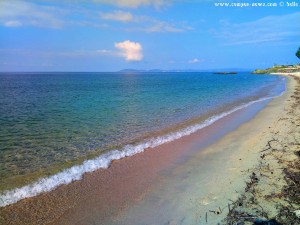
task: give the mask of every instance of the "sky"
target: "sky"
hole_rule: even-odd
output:
[[[0,0],[0,71],[79,71],[116,71],[124,69],[134,69],[149,70],[153,69],[172,70],[208,70],[232,68],[251,69],[271,67],[275,64],[291,64],[300,63],[295,53],[300,45],[300,1],[262,0],[238,0],[135,0],[42,0],[38,1],[30,0],[25,1],[5,0]],[[228,6],[221,5],[229,2]],[[265,2],[265,6],[258,5]]]

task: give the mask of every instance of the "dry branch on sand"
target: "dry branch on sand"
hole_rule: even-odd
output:
[[[275,132],[273,138],[267,142],[265,148],[260,151],[260,161],[255,169],[251,172],[244,191],[236,201],[228,203],[228,212],[227,216],[223,221],[224,224],[240,225],[247,224],[263,224],[267,225],[290,224],[300,224],[300,135],[300,106],[300,77],[294,77],[298,85],[288,100],[290,104],[286,109],[286,118],[277,120],[281,123],[288,127],[288,132]],[[263,188],[267,186],[273,190],[271,193],[265,193]],[[270,166],[270,161],[276,161],[276,168]],[[277,170],[275,175],[274,169]]]

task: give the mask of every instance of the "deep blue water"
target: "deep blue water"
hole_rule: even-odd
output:
[[[277,95],[283,91],[285,86],[285,79],[278,76],[254,75],[246,73],[235,75],[216,75],[208,73],[0,73],[0,187],[4,188],[13,186],[16,179],[23,179],[32,174],[38,172],[42,175],[50,171],[55,167],[64,165],[77,159],[83,159],[93,156],[97,156],[110,149],[121,149],[125,144],[139,142],[164,129],[173,127],[186,121],[197,118],[201,119],[227,111],[239,105],[263,98]]]

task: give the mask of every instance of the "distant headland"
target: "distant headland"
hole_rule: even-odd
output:
[[[179,72],[177,73],[184,72],[203,72],[217,74],[236,74],[239,72],[248,72],[252,70],[253,69],[237,68],[225,68],[221,69],[207,69],[203,70],[185,69],[174,69],[170,70],[166,69],[152,69],[148,70],[130,69],[126,69],[120,70],[117,72],[126,73],[160,73],[164,72],[168,73]]]
[[[300,72],[300,64],[296,65],[274,65],[273,67],[265,69],[256,69],[256,70],[251,73],[253,74],[263,74],[280,73],[291,73]]]

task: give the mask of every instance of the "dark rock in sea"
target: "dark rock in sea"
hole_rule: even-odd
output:
[[[237,72],[216,72],[213,74],[225,74],[223,75],[232,74],[237,74]]]

